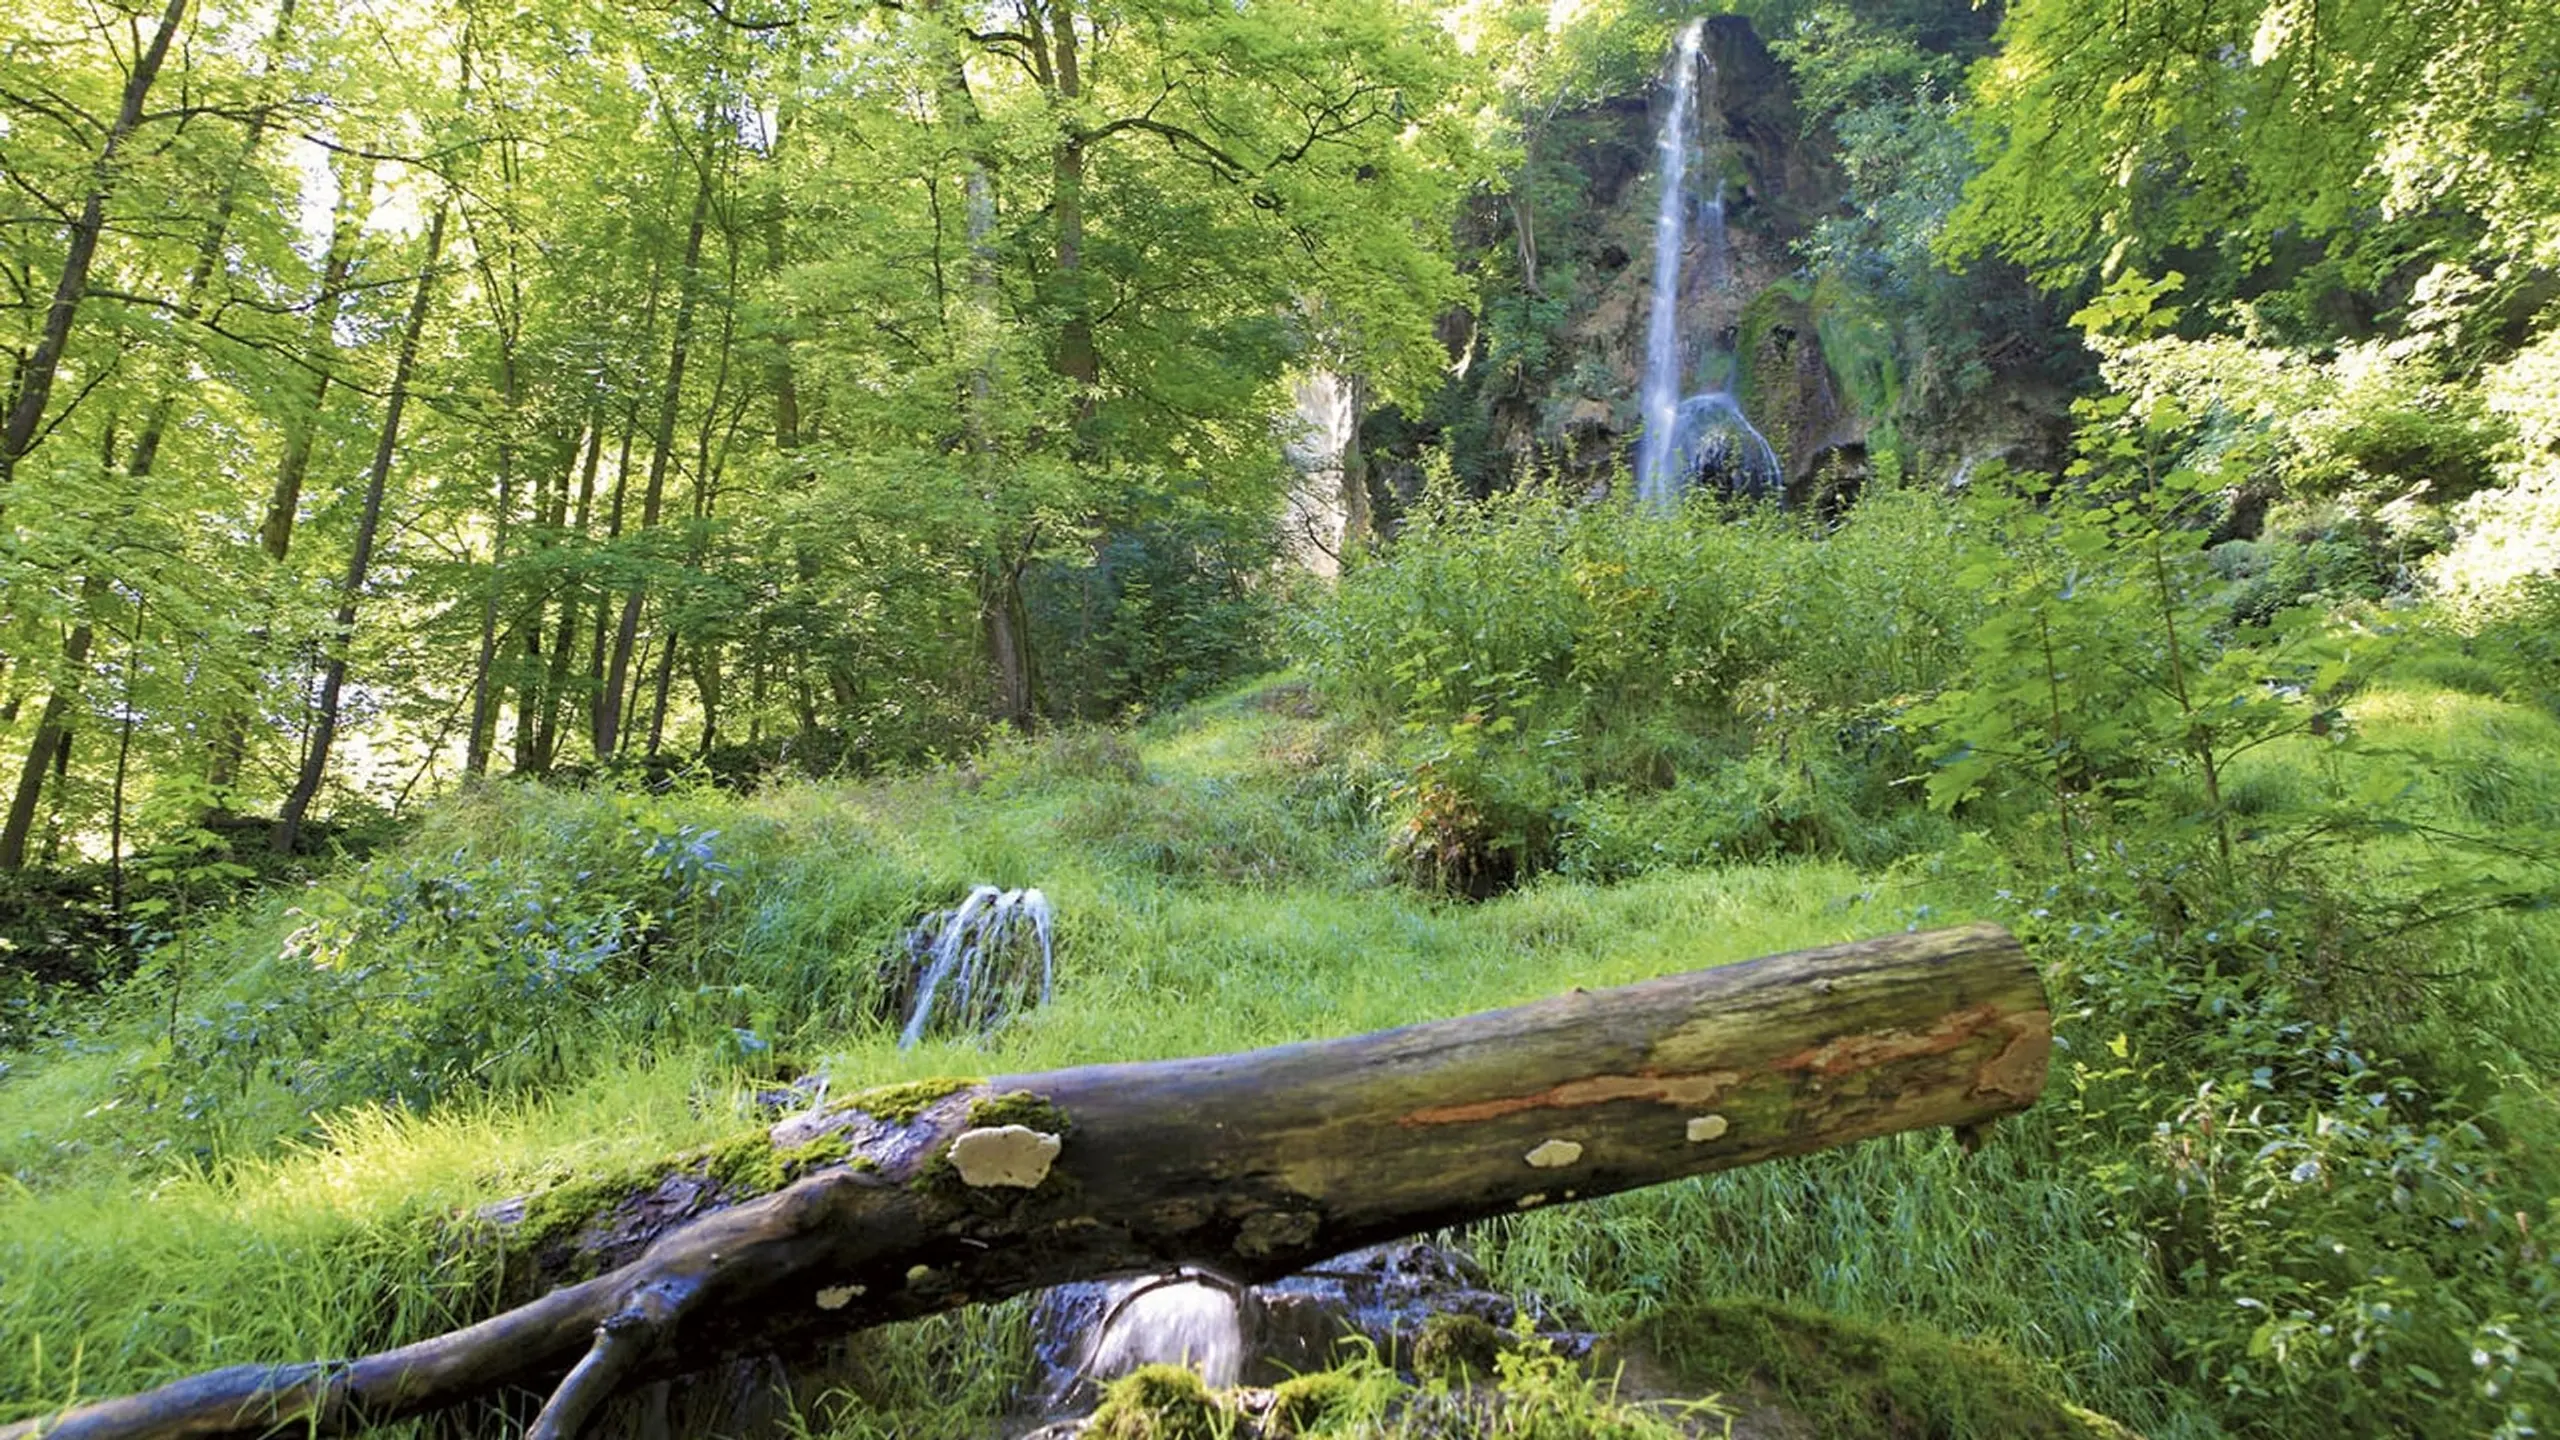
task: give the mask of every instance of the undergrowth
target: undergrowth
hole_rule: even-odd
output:
[[[817,1071],[837,1090],[935,1075],[1220,1051],[1369,1029],[1895,929],[1988,916],[2018,929],[2048,971],[2058,1055],[2045,1101],[1969,1155],[1947,1136],[1909,1135],[1481,1227],[1469,1238],[1502,1285],[1592,1329],[1665,1336],[1784,1301],[1852,1339],[1896,1330],[2169,1440],[2346,1433],[2521,1437],[2550,1430],[2560,1398],[2560,1104],[2560,919],[2550,907],[2560,837],[2560,697],[2531,628],[2494,610],[2460,619],[2355,598],[2271,613],[2258,580],[2220,577],[2201,545],[2212,486],[2144,472],[2139,430],[2060,493],[1873,497],[1828,534],[1767,517],[1641,516],[1531,497],[1434,515],[1300,627],[1310,666],[1124,731],[1074,729],[998,742],[963,765],[865,782],[642,794],[486,785],[442,804],[402,844],[169,932],[108,994],[55,1005],[0,1066],[0,1419],[233,1361],[344,1353],[428,1334],[485,1299],[486,1276],[442,1237],[473,1206],[720,1137]],[[882,967],[909,926],[982,885],[1041,888],[1057,908],[1057,997],[986,1036],[899,1049]],[[803,1420],[812,1435],[983,1434],[1029,1360],[1013,1308],[882,1333]],[[1977,1434],[1943,1393],[1824,1374],[1791,1350],[1731,1344],[1721,1358],[1809,1414],[1920,1404],[1918,1434]]]

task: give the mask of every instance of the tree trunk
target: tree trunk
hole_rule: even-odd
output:
[[[67,754],[82,680],[94,642],[93,614],[105,597],[108,583],[93,559],[90,572],[83,579],[79,597],[79,616],[64,643],[63,678],[52,688],[42,709],[4,821],[0,821],[0,873],[21,871],[48,776],[56,771]],[[61,803],[57,782],[57,806]]]
[[[572,580],[566,588],[544,688],[543,698],[529,772],[541,776],[551,770],[557,751],[558,725],[586,596],[583,585]],[[600,404],[590,408],[590,438],[580,478],[572,532],[581,546],[588,544],[591,513],[602,449],[605,443],[604,414]]]
[[[514,767],[516,774],[546,774],[560,705],[560,692],[567,679],[570,648],[578,626],[583,591],[575,581],[563,578],[557,566],[547,566],[545,573],[553,577],[519,621],[523,651],[518,731]],[[590,402],[588,414],[570,440],[564,465],[548,488],[548,502],[542,511],[542,536],[538,548],[549,550],[565,546],[571,537],[568,492],[582,472],[588,474],[588,495],[592,497],[592,467],[602,444],[600,409]],[[559,644],[546,650],[552,595],[557,594]],[[583,545],[585,515],[581,506],[575,539]]]
[[[983,646],[989,661],[995,686],[994,707],[995,717],[1021,731],[1029,731],[1035,719],[1035,695],[1027,609],[1021,586],[1022,562],[999,556],[982,567],[979,589],[980,618]]]
[[[470,777],[485,777],[494,745],[498,702],[495,670],[499,638],[499,614],[504,584],[504,571],[515,506],[515,435],[519,405],[516,339],[512,324],[503,318],[496,326],[500,345],[501,399],[506,428],[498,446],[496,511],[474,672],[472,710],[466,745],[465,774]],[[526,722],[522,706],[517,716],[520,730]]]
[[[645,531],[658,525],[680,403],[691,330],[698,297],[698,268],[712,194],[712,166],[706,156],[702,161],[678,282],[679,294],[669,360],[642,505],[641,528]],[[623,689],[629,675],[647,586],[635,584],[625,596],[603,691],[605,709],[595,727],[599,760],[611,759],[622,739]]]
[[[357,608],[370,568],[389,473],[395,456],[400,425],[432,297],[434,278],[447,223],[447,201],[440,199],[432,215],[417,286],[404,326],[377,446],[367,472],[366,495],[330,636],[331,655],[326,665],[314,725],[297,779],[270,834],[270,850],[277,855],[291,855],[298,844],[302,824],[322,784],[335,735]]]
[[[37,347],[16,376],[15,392],[4,423],[0,423],[0,503],[4,503],[17,466],[41,439],[43,421],[80,302],[87,293],[89,276],[102,235],[120,148],[144,119],[144,104],[184,18],[188,0],[167,0],[160,24],[128,75],[118,113],[101,146],[81,214],[71,225],[65,256]]]
[[[1091,418],[1099,369],[1093,329],[1092,308],[1082,268],[1086,142],[1081,119],[1075,112],[1083,98],[1073,0],[1050,0],[1051,60],[1055,102],[1060,113],[1060,139],[1053,152],[1053,206],[1055,228],[1055,282],[1063,307],[1055,361],[1058,374],[1076,385],[1078,420]]]
[[[707,1155],[672,1165],[663,1180],[595,1201],[540,1257],[558,1275],[596,1274],[457,1332],[354,1362],[236,1367],[1,1431],[2,1439],[111,1440],[330,1433],[440,1408],[507,1385],[558,1385],[530,1438],[570,1437],[614,1390],[750,1353],[802,1353],[846,1332],[1082,1278],[1191,1264],[1257,1283],[1390,1238],[1929,1126],[1977,1127],[2031,1104],[2045,1081],[2051,1018],[2035,968],[2004,931],[1978,926],[1813,950],[1386,1032],[1234,1055],[888,1087],[785,1119],[717,1167]],[[485,1218],[527,1214],[518,1201]]]
[[[345,187],[334,213],[331,236],[306,335],[304,354],[314,373],[308,399],[287,425],[275,479],[259,529],[260,547],[269,567],[259,580],[262,589],[275,581],[289,553],[300,496],[318,440],[336,356],[334,326],[352,273],[356,241],[369,214],[370,177]],[[248,697],[234,697],[216,725],[207,777],[216,809],[227,809],[247,754],[248,710],[254,702],[254,689]]]
[[[609,760],[618,735],[620,710],[618,694],[607,684],[607,653],[614,629],[614,609],[610,591],[600,591],[596,601],[596,622],[591,644],[588,681],[588,723],[593,758],[600,763]],[[632,447],[638,423],[638,407],[636,399],[626,409],[619,446],[606,535],[608,546],[623,534]],[[655,308],[655,282],[653,278],[651,311]]]

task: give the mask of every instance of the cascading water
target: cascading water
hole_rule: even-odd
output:
[[[1007,890],[978,885],[956,908],[930,916],[908,933],[904,949],[915,969],[915,992],[911,1012],[900,1038],[900,1048],[913,1048],[934,1022],[983,1034],[1021,1008],[1049,1001],[1053,989],[1052,912],[1046,897],[1037,889]]]
[[[1764,495],[1777,491],[1782,475],[1774,450],[1747,418],[1732,393],[1732,357],[1708,345],[1700,346],[1693,366],[1678,324],[1691,207],[1689,177],[1700,71],[1714,68],[1699,55],[1705,22],[1695,21],[1681,31],[1672,62],[1672,103],[1658,138],[1660,181],[1645,362],[1640,394],[1642,422],[1637,469],[1638,494],[1647,504],[1670,505],[1702,473],[1720,474],[1736,491]],[[1709,283],[1720,290],[1731,283],[1722,180],[1695,207]],[[1684,396],[1694,376],[1701,389]]]

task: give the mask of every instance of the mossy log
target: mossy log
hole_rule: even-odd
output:
[[[528,1290],[565,1271],[582,1277],[462,1330],[361,1359],[215,1370],[151,1391],[1,1428],[0,1440],[87,1440],[343,1433],[512,1387],[547,1387],[553,1396],[527,1435],[569,1437],[618,1389],[751,1353],[800,1353],[852,1331],[1071,1280],[1191,1264],[1262,1282],[1359,1246],[1486,1217],[1602,1195],[1914,1128],[1980,1125],[2030,1105],[2045,1083],[2051,1021],[2039,977],[2011,936],[1986,924],[1811,950],[1390,1031],[1231,1055],[894,1087],[840,1099],[626,1185],[584,1183],[491,1212],[536,1263],[514,1283]]]

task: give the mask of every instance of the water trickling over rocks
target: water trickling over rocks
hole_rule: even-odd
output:
[[[901,948],[898,972],[890,977],[889,993],[911,995],[900,1048],[911,1048],[932,1028],[984,1035],[1020,1009],[1049,1001],[1053,988],[1052,912],[1047,898],[1036,888],[1005,890],[981,884],[953,909],[931,914],[909,931]]]
[[[1418,1240],[1360,1250],[1266,1285],[1244,1286],[1197,1266],[1168,1274],[1061,1286],[1042,1293],[1032,1314],[1040,1372],[1027,1397],[1034,1436],[1073,1436],[1109,1381],[1150,1364],[1176,1364],[1194,1369],[1211,1386],[1267,1386],[1338,1363],[1344,1342],[1364,1342],[1389,1363],[1410,1369],[1436,1319],[1459,1317],[1507,1333],[1519,1312],[1511,1300],[1493,1290],[1464,1252]],[[1560,1354],[1579,1355],[1588,1349],[1592,1337],[1574,1331],[1543,1330]]]

